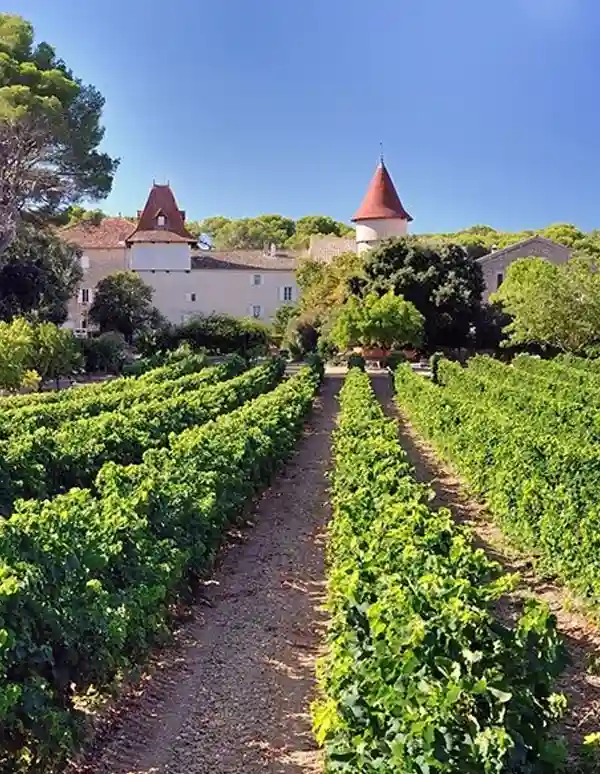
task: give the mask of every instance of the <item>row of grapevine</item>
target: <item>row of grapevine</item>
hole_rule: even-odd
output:
[[[600,417],[597,403],[590,392],[576,385],[554,380],[539,373],[533,373],[506,365],[489,357],[477,357],[469,361],[469,367],[465,369],[456,363],[445,360],[441,361],[438,368],[438,380],[441,385],[457,390],[459,383],[465,399],[468,395],[491,405],[492,412],[499,405],[510,400],[512,411],[527,411],[531,425],[539,426],[544,433],[548,433],[552,428],[561,433],[576,433],[579,438],[585,437],[597,441],[600,437]],[[600,401],[600,389],[595,389],[595,398]]]
[[[48,501],[21,501],[10,518],[0,525],[0,771],[17,771],[24,761],[31,770],[41,770],[46,761],[66,753],[77,743],[80,716],[74,702],[92,686],[106,686],[122,668],[140,660],[154,642],[161,641],[168,629],[170,606],[179,594],[184,593],[206,569],[217,548],[224,529],[292,452],[320,379],[313,369],[305,368],[272,391],[201,427],[192,427],[171,438],[169,446],[145,453],[142,464],[127,467],[110,462],[98,475],[95,494],[88,490],[75,490]]]
[[[97,416],[64,424],[56,430],[42,428],[29,435],[15,436],[0,444],[0,508],[3,513],[9,513],[16,498],[43,498],[77,487],[91,486],[98,471],[104,463],[113,460],[126,464],[138,463],[146,450],[165,445],[171,433],[179,433],[191,425],[197,425],[236,408],[252,398],[273,388],[283,376],[286,364],[278,358],[217,385],[209,384],[165,400],[155,396],[149,388],[146,400],[128,409],[102,413]]]
[[[314,714],[317,738],[325,747],[327,772],[406,774],[429,772],[552,772],[563,758],[563,747],[552,740],[549,730],[565,701],[552,693],[552,684],[563,665],[563,650],[557,639],[553,619],[545,607],[531,603],[510,630],[494,616],[494,604],[515,579],[501,576],[498,567],[472,546],[468,532],[455,525],[447,509],[431,510],[427,488],[416,482],[398,439],[396,423],[385,418],[365,373],[351,370],[341,393],[341,409],[334,441],[333,520],[330,528],[328,605],[331,615],[327,655],[320,666],[321,701],[316,704]]]
[[[581,406],[584,418],[578,419],[565,403],[565,394],[555,397],[545,381],[530,378],[528,361],[524,370],[519,366],[500,366],[507,374],[503,389],[492,388],[494,376],[482,379],[483,364],[457,370],[448,365],[442,376],[443,386],[436,386],[404,367],[396,371],[395,382],[399,404],[419,430],[433,443],[444,458],[453,463],[475,494],[485,500],[491,513],[508,536],[522,549],[536,557],[540,570],[555,575],[595,605],[600,604],[600,514],[597,495],[600,490],[600,448],[598,444],[597,420],[585,421],[586,405],[577,404],[578,385],[572,384],[573,403]],[[524,383],[526,392],[516,385],[515,379]],[[488,364],[489,374],[500,367]],[[554,371],[558,364],[548,364],[549,370]],[[544,365],[531,366],[537,373]]]
[[[37,404],[57,403],[71,400],[75,391],[80,395],[93,395],[99,392],[129,390],[134,382],[149,384],[170,378],[175,379],[186,374],[196,372],[207,365],[208,359],[204,353],[191,353],[176,361],[149,371],[138,377],[121,377],[113,380],[72,388],[54,391],[31,393],[0,397],[0,411],[10,410],[16,408]]]
[[[76,389],[64,392],[68,397],[58,401],[37,403],[0,412],[0,438],[7,438],[13,435],[29,433],[41,427],[57,428],[65,422],[95,416],[104,412],[123,409],[152,400],[162,400],[177,396],[187,391],[224,380],[242,372],[246,367],[245,361],[236,355],[220,365],[211,367],[201,367],[199,371],[178,376],[173,369],[157,369],[158,374],[153,374],[152,382],[142,378],[125,380],[121,389],[109,389],[110,382],[102,388],[91,391]]]

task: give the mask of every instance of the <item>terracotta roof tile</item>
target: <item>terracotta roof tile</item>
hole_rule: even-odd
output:
[[[382,160],[379,164],[371,181],[366,194],[358,210],[352,219],[354,222],[373,219],[402,219],[412,221],[412,217],[407,213],[402,204],[390,175]]]
[[[165,218],[165,225],[159,229],[178,235],[189,242],[195,243],[198,241],[185,229],[184,212],[178,208],[174,195],[169,185],[160,185],[154,184],[151,190],[144,208],[141,213],[134,233],[154,232],[158,227],[158,216]],[[134,241],[144,241],[142,238]]]
[[[192,257],[192,269],[212,269],[227,270],[254,269],[284,271],[295,271],[300,252],[290,251],[283,251],[273,256],[267,254],[259,250],[215,251],[211,250],[195,253]]]
[[[61,229],[60,234],[62,239],[83,249],[112,249],[124,246],[124,242],[134,229],[135,224],[125,218],[117,217],[109,217],[103,219],[98,225],[89,220]]]
[[[134,232],[127,240],[128,243],[150,242],[167,243],[175,243],[173,242],[189,244],[191,240],[170,231],[158,229],[160,230],[139,230]]]

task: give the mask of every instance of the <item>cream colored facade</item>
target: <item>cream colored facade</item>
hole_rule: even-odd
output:
[[[139,269],[135,272],[153,289],[153,304],[172,323],[179,324],[196,315],[205,315],[215,312],[270,321],[282,304],[297,302],[300,291],[295,278],[295,258],[265,256],[249,250],[246,257],[243,251],[217,257],[212,254],[192,253],[186,245],[155,245],[161,249],[141,251],[139,246],[108,249],[96,248],[83,248],[82,262],[83,278],[76,296],[70,301],[68,320],[64,325],[82,336],[94,326],[86,319],[98,282],[113,273],[124,270],[134,270],[135,265],[163,266],[168,268]],[[182,247],[188,253],[182,257]],[[208,262],[211,268],[201,268]],[[170,268],[174,265],[189,268]]]
[[[88,327],[87,314],[92,302],[96,286],[101,280],[114,273],[128,268],[127,251],[125,247],[110,249],[85,249],[81,258],[83,278],[76,296],[70,301],[68,309],[68,318],[65,326],[75,331],[80,335],[84,334]]]
[[[282,304],[295,302],[299,297],[294,271],[275,270],[260,268],[229,269],[199,268],[188,271],[138,271],[139,276],[154,289],[153,303],[163,315],[173,323],[178,324],[195,315],[215,312],[228,314],[238,317],[254,317],[268,322]]]

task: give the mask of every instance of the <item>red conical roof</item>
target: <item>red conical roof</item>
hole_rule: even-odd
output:
[[[371,181],[369,187],[360,207],[352,218],[352,222],[374,219],[403,219],[410,222],[414,219],[407,213],[401,202],[389,173],[382,159],[379,164]]]
[[[185,229],[185,215],[183,211],[179,210],[173,193],[169,185],[159,185],[154,183],[144,208],[139,216],[138,223],[134,231],[130,234],[129,239],[138,235],[134,241],[144,241],[143,236],[149,234],[164,233],[177,235],[183,241],[194,242],[198,241]],[[166,237],[167,241],[175,241]]]

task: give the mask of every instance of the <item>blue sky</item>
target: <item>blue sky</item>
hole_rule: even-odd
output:
[[[387,163],[406,207],[414,218],[413,231],[454,230],[482,222],[503,229],[537,228],[553,222],[573,222],[585,229],[600,227],[600,8],[598,0],[345,0],[105,0],[101,3],[73,0],[8,0],[7,7],[33,21],[38,38],[50,41],[79,76],[97,86],[105,96],[106,150],[122,158],[111,196],[100,206],[112,213],[132,213],[142,206],[152,180],[171,183],[181,206],[193,220],[217,213],[236,218],[274,211],[293,217],[319,212],[347,221],[356,209],[373,172],[382,140]]]

